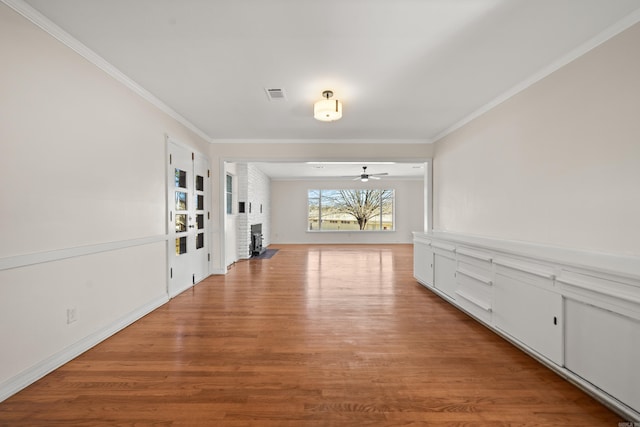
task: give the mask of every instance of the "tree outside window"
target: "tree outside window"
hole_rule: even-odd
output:
[[[308,190],[308,231],[385,231],[394,230],[393,216],[394,190],[384,189],[339,189],[335,190]]]

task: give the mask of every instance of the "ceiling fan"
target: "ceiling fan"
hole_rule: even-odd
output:
[[[389,174],[388,173],[384,173],[368,174],[367,171],[367,166],[363,166],[363,170],[361,174],[357,177],[352,180],[359,180],[362,182],[366,182],[370,179],[374,179],[379,180],[381,176],[385,176]]]

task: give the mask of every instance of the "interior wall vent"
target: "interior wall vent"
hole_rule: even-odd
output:
[[[265,88],[265,90],[269,99],[273,101],[286,99],[285,94],[283,89],[277,88]]]

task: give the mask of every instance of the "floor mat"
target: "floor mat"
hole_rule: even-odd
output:
[[[269,259],[273,257],[278,251],[280,249],[267,249],[261,254],[256,256],[252,256],[251,259]]]

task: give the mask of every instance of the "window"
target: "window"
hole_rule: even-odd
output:
[[[308,190],[308,231],[394,231],[394,202],[395,194],[393,189],[338,189],[334,190]]]
[[[226,196],[226,213],[228,214],[232,214],[233,212],[233,176],[227,173],[226,178],[226,188],[225,192]]]

